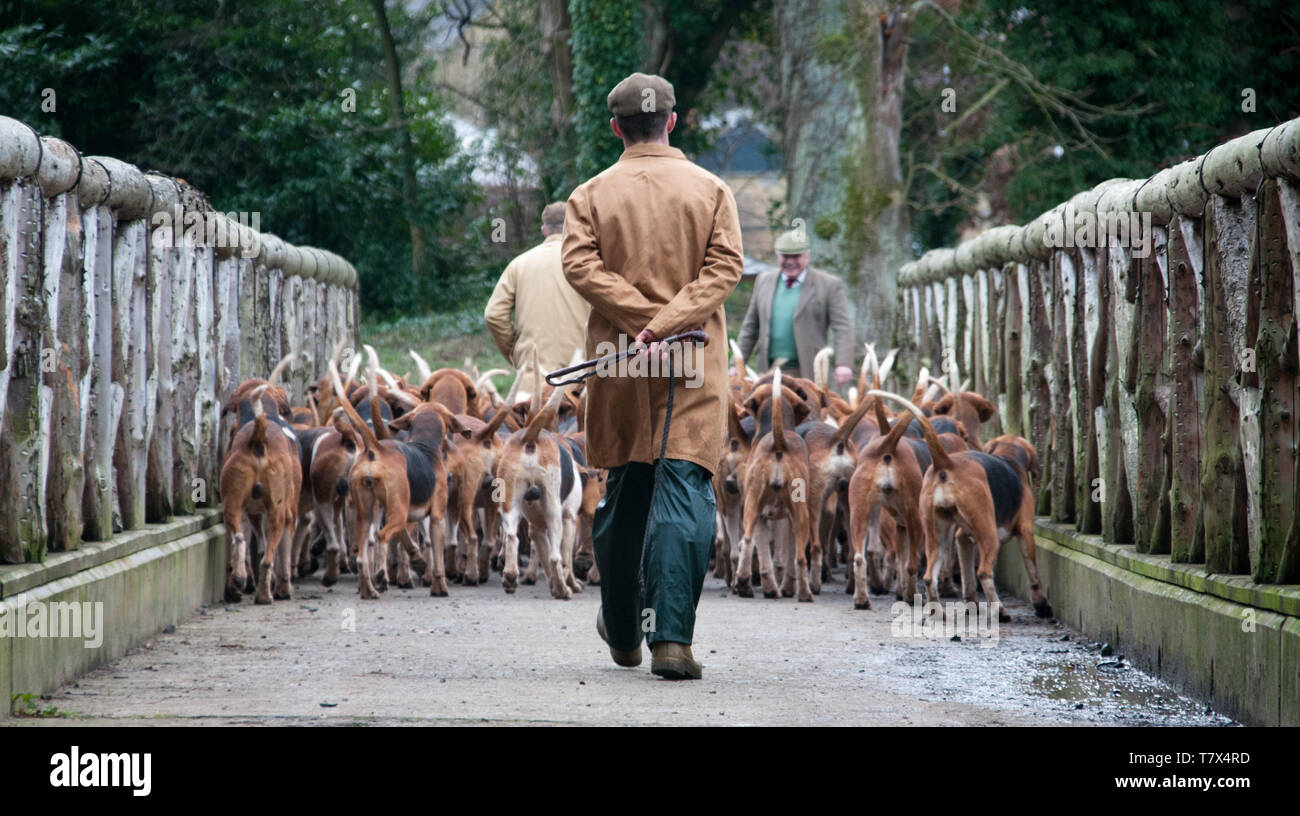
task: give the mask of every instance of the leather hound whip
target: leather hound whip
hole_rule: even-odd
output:
[[[638,560],[638,591],[643,603],[645,598],[644,561],[651,533],[650,517],[661,478],[663,463],[665,459],[674,402],[676,370],[670,363],[670,373],[664,425],[659,456],[654,465],[653,481],[641,550]],[[647,346],[637,346],[549,373],[545,376],[546,383],[557,387],[582,382],[594,375],[608,370],[608,366],[648,350]],[[707,345],[709,338],[703,330],[693,330],[674,335],[657,342],[663,344],[695,342]],[[557,381],[559,377],[575,374],[571,379]]]

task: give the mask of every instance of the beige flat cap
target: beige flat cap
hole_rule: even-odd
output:
[[[671,111],[675,104],[675,96],[672,84],[660,76],[638,72],[629,76],[617,84],[607,97],[607,103],[610,110],[615,116],[625,117],[645,113],[666,112]]]
[[[810,244],[806,232],[802,230],[791,230],[780,235],[774,243],[774,248],[777,253],[784,254],[800,254],[810,249]]]

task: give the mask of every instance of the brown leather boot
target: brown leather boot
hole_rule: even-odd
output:
[[[640,644],[633,650],[619,650],[610,645],[609,650],[611,657],[616,664],[623,667],[636,667],[642,662],[642,650]],[[603,607],[598,607],[597,624],[597,630],[602,640],[609,643],[603,617]]]
[[[673,642],[662,641],[652,645],[652,674],[671,680],[702,679],[702,666],[694,659],[689,645]]]

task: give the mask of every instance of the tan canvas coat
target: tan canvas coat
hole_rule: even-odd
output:
[[[501,353],[517,368],[522,392],[532,392],[532,349],[536,347],[543,373],[570,366],[575,351],[583,351],[586,325],[591,306],[566,282],[561,265],[561,234],[547,236],[543,243],[519,255],[506,267],[485,309],[485,321]]]
[[[647,327],[661,338],[699,327],[708,333],[711,343],[697,355],[698,388],[686,387],[684,377],[677,378],[667,458],[688,460],[713,472],[721,455],[726,423],[727,387],[727,347],[723,302],[737,284],[743,271],[741,232],[734,197],[723,181],[687,160],[681,151],[661,144],[637,144],[626,149],[619,161],[575,190],[567,202],[563,252],[564,276],[593,307],[587,326],[587,356],[595,357],[603,341],[616,350],[622,333],[626,347]],[[585,427],[592,466],[609,468],[632,462],[652,463],[659,453],[668,388],[668,377],[600,376],[589,378]]]
[[[849,308],[849,298],[844,281],[836,276],[809,266],[795,309],[793,329],[801,377],[812,380],[814,356],[828,343],[828,330],[834,334],[835,364],[852,367],[854,363],[855,340]],[[782,270],[772,269],[758,275],[737,343],[747,364],[762,373],[769,365],[770,322],[775,289],[781,282]]]

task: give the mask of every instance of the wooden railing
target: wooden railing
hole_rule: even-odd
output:
[[[243,378],[267,375],[285,353],[295,357],[285,385],[299,396],[341,338],[355,342],[358,313],[355,269],[343,259],[324,250],[294,246],[212,210],[201,193],[179,180],[147,172],[110,157],[82,157],[70,143],[39,135],[22,122],[0,116],[0,562],[40,561],[46,552],[76,549],[81,539],[99,540],[215,502],[218,483],[217,439],[220,404]]]
[[[1025,436],[1037,447],[1043,460],[1038,512],[1114,543],[1134,543],[1139,552],[1168,553],[1175,562],[1204,563],[1208,573],[1243,573],[1262,583],[1300,583],[1300,497],[1297,493],[1297,316],[1300,297],[1300,119],[1245,135],[1146,179],[1113,179],[1076,195],[1024,226],[995,227],[953,249],[935,249],[900,270],[905,358],[913,371],[924,364],[997,399],[1004,431]]]

